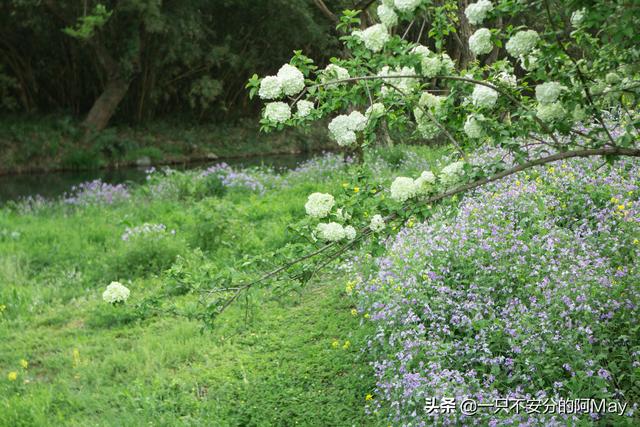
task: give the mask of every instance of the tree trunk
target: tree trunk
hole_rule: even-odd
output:
[[[119,78],[115,78],[109,80],[105,86],[104,90],[94,103],[83,123],[87,131],[99,131],[104,129],[108,124],[115,111],[127,92],[130,84],[129,81]]]

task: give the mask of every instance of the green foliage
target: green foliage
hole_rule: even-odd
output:
[[[78,18],[79,21],[75,27],[67,27],[63,29],[64,33],[72,37],[82,40],[86,40],[90,38],[95,34],[96,30],[104,26],[111,16],[114,11],[108,11],[105,6],[101,4],[97,4],[92,13]]]

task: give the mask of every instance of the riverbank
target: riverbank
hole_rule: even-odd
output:
[[[153,166],[205,162],[221,159],[234,159],[258,156],[317,152],[335,149],[335,145],[329,140],[324,126],[317,126],[304,130],[290,130],[269,134],[260,133],[258,121],[252,120],[241,121],[233,124],[204,124],[194,125],[160,122],[138,127],[115,126],[84,139],[82,130],[76,121],[64,117],[42,117],[35,119],[17,119],[5,118],[0,121],[0,175],[104,169],[116,169],[133,166]]]

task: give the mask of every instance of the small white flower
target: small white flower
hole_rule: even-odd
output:
[[[402,12],[409,13],[413,13],[416,8],[420,5],[421,1],[422,0],[394,0],[394,4],[395,8]]]
[[[105,302],[113,304],[118,303],[124,303],[128,298],[130,294],[130,290],[119,282],[111,282],[103,293],[102,297]]]
[[[354,227],[349,225],[345,227],[344,228],[345,237],[349,240],[351,240],[355,239],[357,233]]]
[[[303,73],[295,67],[288,64],[284,64],[277,73],[277,77],[281,84],[284,94],[291,96],[297,95],[299,93],[303,90],[305,86]]]
[[[489,29],[485,28],[479,28],[474,34],[470,36],[469,41],[469,46],[471,51],[476,55],[489,54],[493,49],[493,44],[491,41],[491,33]]]
[[[541,120],[546,123],[555,122],[561,120],[566,116],[566,112],[560,102],[555,102],[553,103],[538,104],[536,111],[536,116]]]
[[[376,214],[372,216],[369,227],[373,232],[379,232],[385,229],[385,222],[383,218],[380,214]]]
[[[415,183],[412,178],[404,177],[397,177],[393,182],[390,189],[392,199],[401,202],[403,202],[415,196],[417,191]]]
[[[488,14],[493,8],[491,1],[487,0],[481,0],[476,3],[469,4],[465,10],[465,15],[469,21],[473,25],[478,25],[482,23]]]
[[[523,31],[520,31],[513,35],[506,44],[506,50],[512,57],[517,58],[527,55],[535,48],[540,38],[537,32],[533,30],[527,30]]]
[[[307,116],[313,111],[314,107],[314,103],[310,101],[305,100],[301,100],[297,102],[297,116],[302,118]]]
[[[476,85],[472,94],[472,102],[475,106],[485,108],[490,108],[494,106],[498,98],[498,92],[491,88],[483,85]]]
[[[364,130],[367,123],[367,118],[361,113],[357,111],[353,111],[350,115],[340,115],[334,118],[329,124],[329,132],[331,137],[341,146],[348,146],[353,144],[357,138],[355,132]]]
[[[535,92],[537,101],[543,104],[547,104],[556,102],[561,93],[566,87],[557,82],[547,82],[536,86]]]
[[[376,24],[368,28],[363,31],[354,32],[354,35],[361,39],[365,45],[365,47],[373,52],[378,52],[382,50],[385,44],[389,41],[390,37],[386,27],[382,24]]]
[[[442,170],[440,176],[440,180],[445,187],[451,186],[459,181],[464,172],[463,168],[465,163],[462,161],[458,161],[445,166]]]
[[[272,102],[266,104],[264,114],[264,118],[271,121],[278,123],[282,123],[286,121],[291,118],[291,111],[289,105],[283,102]]]
[[[586,13],[586,8],[582,8],[582,9],[574,11],[571,16],[570,21],[572,26],[575,28],[579,27],[582,23],[585,17]]]
[[[322,223],[318,224],[316,229],[318,234],[320,238],[324,240],[333,242],[343,240],[346,236],[345,228],[341,225],[335,222],[331,222],[329,223]]]
[[[261,99],[265,99],[269,100],[278,99],[282,94],[282,86],[280,80],[277,76],[268,76],[263,78],[261,82],[258,94]]]
[[[473,115],[469,115],[466,120],[464,126],[464,132],[469,138],[476,139],[482,138],[484,134],[484,130],[480,118]]]
[[[324,218],[329,214],[335,203],[334,197],[330,194],[315,192],[308,196],[308,200],[305,205],[306,213],[310,216],[314,218]]]
[[[377,11],[378,16],[383,25],[384,25],[388,28],[392,27],[396,25],[398,21],[398,17],[394,10],[390,7],[383,4],[378,6]]]

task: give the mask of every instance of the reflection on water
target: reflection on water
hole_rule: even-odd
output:
[[[69,191],[72,186],[85,182],[99,179],[109,184],[128,183],[139,183],[145,181],[147,167],[128,167],[115,170],[102,170],[55,172],[47,173],[0,176],[0,204],[23,197],[40,195],[46,198],[55,198]],[[206,162],[181,164],[168,166],[173,169],[181,170],[203,168],[219,163],[225,163],[238,168],[264,165],[279,170],[285,170],[292,169],[302,162],[312,157],[311,153],[293,154],[251,157],[234,159],[222,159]]]

